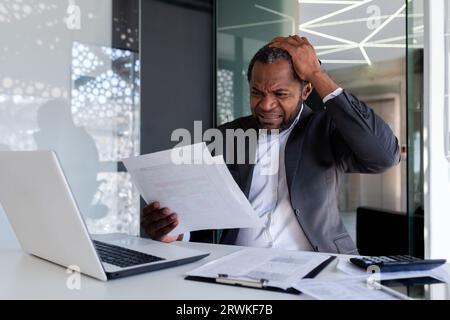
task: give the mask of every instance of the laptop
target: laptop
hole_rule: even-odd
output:
[[[0,155],[0,201],[23,250],[30,254],[104,281],[189,263],[207,257],[209,253],[152,240],[120,234],[98,235],[90,235],[75,200],[56,155],[53,151],[2,151]]]

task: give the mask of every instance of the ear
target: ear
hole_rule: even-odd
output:
[[[307,84],[303,86],[302,95],[302,100],[304,101],[308,98],[311,93],[313,89],[313,88],[311,83],[307,83]]]

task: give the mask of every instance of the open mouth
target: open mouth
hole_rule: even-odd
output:
[[[260,119],[266,120],[268,121],[272,121],[282,119],[282,115],[278,114],[268,113],[264,114],[260,113],[258,115]]]
[[[283,121],[283,116],[279,114],[271,113],[259,113],[257,114],[258,120],[262,128],[270,129],[274,129],[278,128],[282,125]]]

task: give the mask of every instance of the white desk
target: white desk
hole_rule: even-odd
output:
[[[68,275],[65,268],[24,253],[17,244],[0,245],[0,299],[146,299],[191,300],[209,300],[213,299],[222,300],[254,300],[311,299],[306,294],[296,295],[263,290],[184,280],[185,273],[207,262],[233,252],[241,248],[237,246],[216,245],[199,243],[177,242],[176,245],[194,248],[211,253],[208,257],[189,264],[105,282],[81,275],[81,290],[69,290],[66,285]],[[337,279],[345,277],[343,273],[336,269],[337,258],[316,277],[323,279]],[[450,264],[446,264],[446,271],[450,273]]]
[[[242,247],[197,243],[177,242],[177,245],[195,248],[203,251],[210,252],[210,256],[196,262],[181,266],[105,282],[101,282],[87,276],[81,276],[81,290],[69,290],[66,286],[66,282],[69,276],[64,268],[30,255],[23,253],[19,247],[0,247],[0,299],[168,299],[172,300],[183,299],[197,299],[201,300],[214,299],[253,299],[257,300],[270,299],[276,300],[281,299],[309,299],[307,295],[295,295],[256,289],[245,288],[187,280],[183,280],[185,273],[211,260],[216,259],[237,250]],[[319,276],[337,278],[343,275],[336,270],[337,261],[333,261]]]

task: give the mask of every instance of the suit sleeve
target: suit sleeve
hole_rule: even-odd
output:
[[[345,172],[352,173],[380,173],[400,162],[400,153],[397,139],[388,125],[369,108],[366,104],[344,90],[342,93],[326,102],[325,106],[327,112],[331,118],[331,147],[337,162]]]

